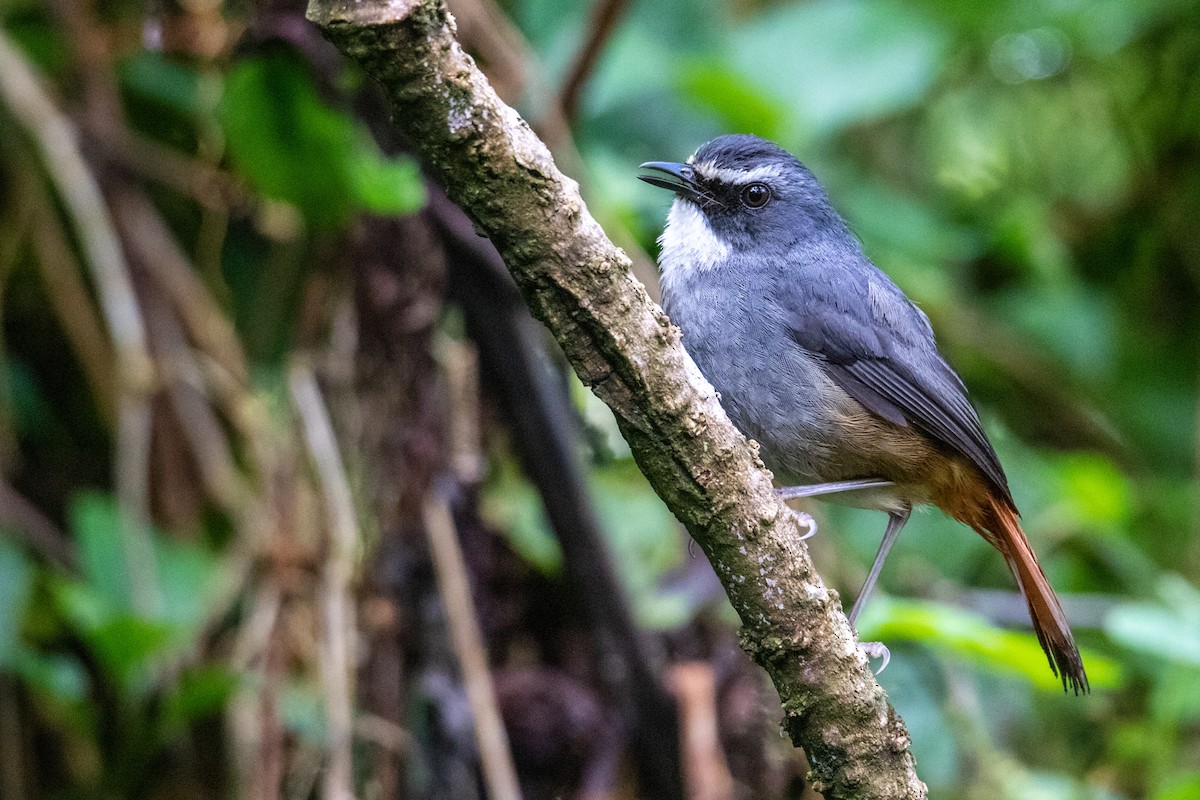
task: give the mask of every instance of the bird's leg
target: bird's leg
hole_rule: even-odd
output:
[[[853,627],[857,618],[876,583],[888,554],[909,518],[911,510],[907,508],[900,512],[894,512],[890,514],[883,538],[869,573],[848,616],[849,621]],[[870,658],[882,658],[883,663],[878,672],[882,672],[886,667],[890,659],[890,652],[882,642],[864,642],[859,643]]]
[[[777,494],[784,500],[819,496],[863,489],[886,487],[892,485],[891,481],[879,479],[857,479],[851,480],[802,486],[784,487],[776,489]]]
[[[863,489],[883,487],[891,485],[890,481],[879,479],[856,479],[851,480],[802,486],[782,487],[776,489],[776,494],[785,501],[798,498],[819,496]],[[807,528],[807,532],[801,537],[802,541],[812,537],[817,533],[818,527],[816,522],[810,514],[793,509],[793,513],[799,518],[800,523]]]
[[[874,561],[867,577],[848,616],[850,623],[854,624],[866,601],[877,581],[885,561],[892,547],[909,518],[910,509],[906,509],[901,512],[894,512],[889,515],[888,523],[882,540]]]

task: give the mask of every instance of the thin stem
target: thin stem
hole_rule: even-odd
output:
[[[353,800],[352,738],[353,734],[352,639],[355,624],[351,591],[358,526],[351,491],[330,419],[314,375],[308,367],[297,363],[289,370],[289,384],[293,402],[298,414],[304,440],[316,470],[328,518],[329,548],[322,572],[321,593],[323,620],[322,656],[320,660],[329,738],[329,763],[323,774],[323,792],[326,800]]]
[[[119,381],[115,475],[117,499],[123,513],[124,548],[135,607],[144,615],[154,615],[160,604],[153,547],[149,532],[149,466],[151,435],[151,413],[149,397],[155,373],[147,348],[144,324],[126,261],[99,185],[82,154],[73,128],[40,85],[33,69],[8,36],[0,30],[0,98],[40,151],[44,164],[74,225],[114,345]]]
[[[430,497],[423,508],[423,519],[429,541],[440,593],[444,602],[453,645],[466,688],[490,800],[520,800],[521,796],[515,768],[512,762],[508,739],[497,704],[482,637],[476,618],[466,574],[466,565],[449,508],[441,498]]]
[[[588,36],[583,45],[577,53],[564,81],[559,102],[564,117],[568,124],[572,123],[577,119],[579,102],[582,91],[595,66],[604,47],[628,5],[628,0],[599,0],[594,7],[589,25]]]

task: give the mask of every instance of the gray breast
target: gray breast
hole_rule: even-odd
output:
[[[712,271],[693,271],[685,275],[676,273],[664,284],[663,307],[682,331],[685,348],[720,395],[722,405],[740,431],[759,442],[763,460],[783,483],[800,483],[838,479],[836,443],[830,440],[834,417],[853,401],[829,380],[817,362],[793,343],[760,291],[756,297],[745,281],[723,281]]]

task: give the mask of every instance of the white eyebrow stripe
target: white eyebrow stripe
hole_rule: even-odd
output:
[[[695,171],[703,180],[714,181],[729,185],[746,184],[757,182],[767,182],[780,179],[783,175],[783,171],[780,165],[774,164],[763,165],[747,170],[741,170],[718,167],[711,162],[701,162],[692,166]]]

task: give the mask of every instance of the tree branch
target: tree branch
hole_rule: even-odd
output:
[[[580,97],[587,81],[599,59],[605,45],[628,6],[628,0],[598,0],[593,9],[588,28],[588,36],[583,45],[577,53],[568,72],[559,95],[559,104],[568,123],[574,123],[578,115]]]
[[[586,616],[594,654],[612,667],[601,670],[608,700],[618,710],[632,745],[633,760],[643,796],[672,800],[684,797],[675,704],[661,681],[662,665],[635,622],[628,598],[615,570],[604,533],[577,457],[577,436],[567,396],[543,362],[544,335],[527,311],[499,255],[488,241],[479,237],[462,211],[438,191],[431,191],[428,210],[442,235],[448,259],[450,297],[463,308],[468,334],[476,343],[485,372],[513,434],[515,450],[527,475],[541,494],[547,517],[563,552],[564,587]]]
[[[682,349],[679,332],[629,273],[629,259],[609,241],[586,210],[574,182],[557,171],[548,151],[513,110],[503,104],[456,42],[453,21],[441,0],[392,0],[385,2],[311,0],[308,14],[326,36],[384,86],[394,105],[396,122],[443,180],[451,197],[497,245],[533,313],[548,326],[583,381],[612,408],[638,462],[650,482],[708,555],[743,623],[743,647],[768,671],[783,701],[786,731],[808,753],[815,787],[829,798],[922,798],[926,790],[915,774],[907,732],[873,677],[837,601],[814,572],[795,517],[777,498],[754,447],[727,421],[714,392]]]

